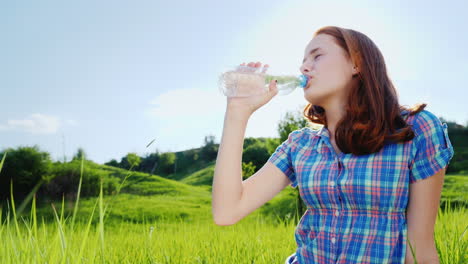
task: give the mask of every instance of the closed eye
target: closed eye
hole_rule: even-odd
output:
[[[314,59],[316,59],[323,54],[319,54],[315,56]],[[304,63],[306,59],[304,58],[302,62],[303,63]]]

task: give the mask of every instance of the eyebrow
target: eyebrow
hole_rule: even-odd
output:
[[[308,55],[311,55],[319,50],[323,50],[319,47],[312,49],[309,53]],[[305,57],[303,60],[304,63],[305,59]]]

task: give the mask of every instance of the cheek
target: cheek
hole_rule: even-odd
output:
[[[320,72],[320,81],[323,81],[323,84],[328,86],[328,85],[332,86],[330,88],[334,87],[338,87],[343,85],[347,83],[349,80],[348,76],[350,72],[347,72],[345,67],[341,64],[331,60],[325,61],[327,60],[325,60],[321,62],[319,70]]]
[[[327,59],[323,59],[317,63],[316,68],[319,79],[323,80],[330,81],[331,78],[335,78],[337,73],[336,65],[337,64],[332,61],[334,60]]]

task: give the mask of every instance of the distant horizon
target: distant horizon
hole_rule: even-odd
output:
[[[157,149],[151,152],[140,153],[136,153],[138,156],[143,158],[156,152],[156,150],[160,153],[179,153],[188,151],[193,150],[200,149],[204,146],[202,145],[198,147],[191,147],[191,148],[174,151],[161,151]],[[133,152],[128,152],[120,158],[112,158],[106,161],[100,162],[95,161],[92,159],[86,158],[89,160],[99,164],[103,165],[114,160],[118,162],[129,153],[135,153]],[[33,147],[37,145],[41,151],[48,152],[43,149],[37,144],[32,145],[19,145],[12,148],[15,149],[21,147]],[[324,125],[309,122],[311,129],[319,129]],[[251,137],[247,136],[243,139],[250,138],[281,138],[278,136],[269,136]],[[78,147],[74,153],[74,154],[70,156],[66,156],[66,162],[71,161],[74,155],[78,151]],[[57,162],[61,162],[65,159],[59,157],[55,159],[51,157],[52,161]],[[468,119],[466,124],[454,123],[462,127],[468,128]],[[441,118],[449,122],[455,122],[442,116],[438,116],[439,120]],[[157,141],[154,139],[147,143],[150,145]],[[87,151],[83,147],[83,149],[87,157],[89,155]],[[3,148],[5,149],[0,149],[0,152],[4,152],[7,148]],[[215,144],[219,145],[220,143],[215,140]],[[0,161],[1,159],[3,157],[0,157]],[[449,128],[450,130],[450,125]]]

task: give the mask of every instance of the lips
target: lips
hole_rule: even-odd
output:
[[[305,90],[309,88],[311,84],[311,80],[315,77],[307,75],[306,74],[307,78],[307,84],[304,89]]]

